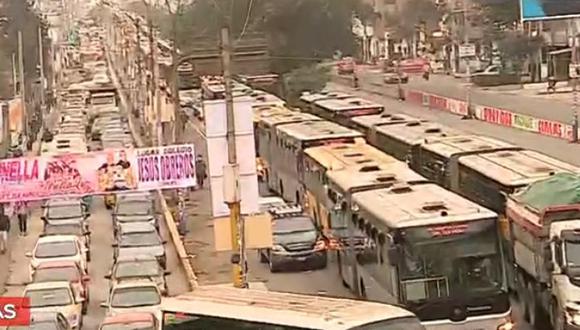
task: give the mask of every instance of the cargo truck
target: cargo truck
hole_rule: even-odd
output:
[[[507,254],[514,266],[515,280],[511,284],[517,293],[523,309],[524,317],[538,329],[545,329],[549,326],[544,323],[551,323],[552,328],[556,330],[580,329],[580,174],[562,173],[532,184],[520,191],[507,197],[506,214],[509,226],[509,249]]]

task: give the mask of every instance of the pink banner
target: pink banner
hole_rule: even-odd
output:
[[[58,156],[47,156],[12,158],[0,161],[0,202],[10,202],[20,200],[39,200],[56,197],[69,197],[111,193],[121,191],[143,191],[161,189],[182,188],[196,185],[195,166],[195,153],[193,145],[178,145],[172,146],[149,148],[112,150],[82,154],[74,154]]]

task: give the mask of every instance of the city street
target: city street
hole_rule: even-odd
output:
[[[106,300],[109,287],[109,281],[103,277],[111,270],[113,252],[112,248],[113,236],[111,214],[104,206],[102,198],[98,197],[93,200],[90,219],[91,241],[91,249],[92,259],[89,264],[90,284],[90,302],[88,312],[84,317],[84,329],[96,329],[105,316],[105,310],[99,305]],[[25,284],[29,279],[29,258],[25,257],[26,252],[32,251],[43,226],[40,217],[41,207],[35,207],[29,222],[29,235],[15,238],[10,248],[10,259],[8,280],[6,284],[7,290],[2,296],[20,296]],[[168,269],[171,273],[167,280],[170,295],[177,295],[189,291],[185,277],[172,244],[166,244],[168,263]],[[167,240],[168,236],[164,221],[160,221],[162,237]],[[16,236],[18,229],[17,224],[13,220],[12,229],[13,235]]]
[[[508,110],[538,118],[547,119],[569,124],[572,119],[572,93],[560,94],[551,98],[537,95],[530,95],[531,91],[521,91],[516,89],[502,90],[498,88],[491,88],[487,90],[477,87],[471,87],[471,98],[473,104],[489,106]],[[451,76],[432,74],[428,81],[417,75],[410,76],[409,83],[402,86],[406,89],[416,90],[465,101],[467,97],[469,84],[462,79],[458,79]],[[390,90],[393,96],[396,94],[397,85],[385,85],[382,81],[382,73],[375,69],[361,71],[359,75],[362,86],[366,84],[383,89]],[[567,96],[568,102],[564,101]]]

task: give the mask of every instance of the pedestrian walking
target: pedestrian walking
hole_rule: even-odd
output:
[[[26,236],[27,234],[27,223],[30,213],[30,209],[28,203],[24,201],[19,201],[14,203],[13,210],[14,214],[17,216],[20,233],[21,236]]]
[[[201,188],[202,189],[204,185],[204,181],[207,176],[206,171],[206,164],[201,155],[198,155],[196,161],[196,175],[199,188]]]
[[[0,215],[0,254],[5,254],[5,253],[8,248],[8,234],[10,230],[11,225],[9,216],[5,214],[3,209],[2,208]]]

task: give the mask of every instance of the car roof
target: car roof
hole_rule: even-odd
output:
[[[117,259],[116,263],[124,263],[146,261],[153,261],[157,262],[157,260],[154,256],[145,254],[143,255],[136,255],[118,256]]]
[[[25,289],[24,290],[26,291],[37,290],[57,288],[70,288],[70,282],[66,281],[54,281],[50,282],[47,282],[33,283],[26,285]]]
[[[154,321],[154,316],[152,313],[140,312],[133,313],[124,313],[111,316],[107,316],[101,325],[120,324],[124,323],[145,322]]]
[[[76,241],[78,241],[78,237],[74,235],[49,235],[51,236],[46,236],[38,238],[37,244],[55,242]]]

